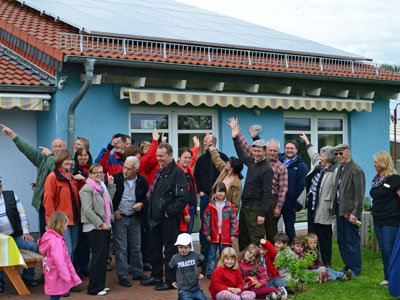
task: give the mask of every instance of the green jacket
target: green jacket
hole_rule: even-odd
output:
[[[18,135],[13,140],[17,147],[32,163],[37,169],[36,185],[34,189],[33,197],[32,202],[32,206],[38,211],[42,205],[42,201],[44,192],[44,184],[47,177],[55,168],[54,163],[54,155],[50,155],[46,156],[42,154],[40,150],[33,146],[25,140]]]

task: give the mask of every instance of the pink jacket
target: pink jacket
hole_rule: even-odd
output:
[[[45,295],[61,295],[67,293],[73,287],[82,283],[81,279],[77,275],[71,261],[65,241],[65,238],[53,230],[48,228],[47,227],[46,233],[38,241],[39,249],[42,255],[43,273],[45,277]]]

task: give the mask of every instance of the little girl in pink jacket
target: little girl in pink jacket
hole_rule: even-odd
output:
[[[43,271],[45,278],[45,295],[51,295],[49,299],[54,300],[59,299],[61,295],[67,294],[71,288],[82,283],[75,270],[72,264],[65,241],[65,239],[62,235],[67,228],[68,222],[69,221],[67,215],[62,212],[55,211],[50,218],[46,229],[46,233],[38,241],[39,249],[42,255]]]

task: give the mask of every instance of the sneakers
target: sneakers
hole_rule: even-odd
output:
[[[103,290],[99,292],[98,291],[97,296],[103,296],[107,294],[107,291]]]
[[[281,286],[283,287],[279,287],[277,292],[276,293],[276,294],[278,298],[279,299],[283,299],[281,300],[287,299],[288,294],[285,288],[286,287]]]
[[[268,300],[277,300],[278,298],[277,299],[277,294],[275,292],[271,292],[273,293],[267,294],[265,299]]]

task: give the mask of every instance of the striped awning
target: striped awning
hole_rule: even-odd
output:
[[[51,99],[51,96],[46,94],[17,94],[19,93],[11,94],[0,94],[0,109],[9,110],[16,107],[28,111],[42,111],[48,108],[48,103],[47,101]]]
[[[261,109],[266,108],[277,109],[279,108],[288,109],[292,108],[298,110],[302,109],[307,110],[315,109],[319,111],[324,110],[350,111],[355,110],[359,112],[363,110],[371,112],[374,101],[350,99],[322,98],[295,97],[291,96],[258,95],[230,94],[191,92],[147,90],[126,88],[121,88],[120,99],[130,98],[130,104],[146,103],[152,105],[159,103],[166,105],[174,103],[183,106],[190,104],[194,106],[205,105],[209,107],[217,105],[221,107],[231,106],[236,107],[244,106],[250,108],[257,107]]]

